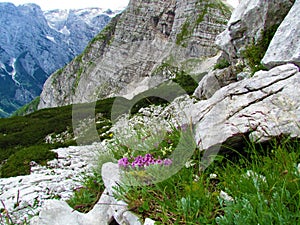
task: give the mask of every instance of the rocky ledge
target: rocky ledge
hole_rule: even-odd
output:
[[[0,208],[5,208],[10,214],[11,219],[17,224],[29,219],[33,216],[38,214],[41,209],[41,207],[47,199],[59,198],[62,200],[67,200],[72,196],[74,189],[81,187],[81,178],[91,172],[94,165],[93,161],[100,147],[100,143],[95,145],[85,146],[75,146],[66,148],[62,148],[54,150],[58,155],[57,159],[48,162],[46,166],[41,166],[32,161],[31,175],[0,179],[0,190],[1,204]]]

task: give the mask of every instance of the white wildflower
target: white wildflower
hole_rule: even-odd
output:
[[[189,168],[195,165],[196,163],[195,164],[194,160],[190,160],[186,162],[185,165],[186,168]]]
[[[225,192],[223,191],[221,191],[220,194],[220,198],[221,198],[226,201],[233,201],[234,199]]]
[[[197,175],[193,175],[193,178],[194,182],[198,182],[200,179],[201,178]]]
[[[209,175],[210,179],[216,179],[217,178],[217,174],[213,174],[215,173]]]
[[[248,177],[252,177],[256,183],[258,180],[259,179],[264,182],[266,182],[266,177],[262,175],[256,174],[258,173],[251,171],[253,170],[248,170],[246,173],[246,174]]]

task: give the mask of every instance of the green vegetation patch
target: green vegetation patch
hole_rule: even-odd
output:
[[[29,103],[25,105],[16,111],[12,114],[12,117],[17,116],[23,116],[32,112],[36,111],[38,108],[38,106],[40,102],[40,98],[39,96],[37,97]]]
[[[225,171],[231,176],[225,176],[220,181],[219,186],[235,199],[232,201],[224,201],[220,200],[221,210],[223,214],[219,216],[216,220],[218,224],[287,224],[296,224],[300,217],[300,164],[299,139],[295,140],[285,138],[274,140],[269,146],[256,146],[251,143],[246,150],[247,155],[240,158],[240,162],[230,165],[228,162],[225,166]]]
[[[173,66],[167,62],[163,62],[159,67],[157,67],[153,73],[154,76],[157,75],[168,72],[170,77],[174,77],[171,80],[180,86],[185,92],[185,93],[190,95],[193,94],[195,89],[197,88],[198,84],[196,80],[186,72],[183,70],[182,70],[175,66]],[[166,90],[168,90],[167,87]]]
[[[241,53],[242,57],[246,59],[247,63],[251,69],[251,70],[253,74],[259,70],[263,70],[267,69],[260,63],[263,58],[274,35],[276,31],[279,26],[279,23],[278,25],[274,25],[271,27],[267,29],[262,32],[262,38],[255,44],[249,45],[244,52]]]
[[[157,224],[220,224],[225,225],[238,224],[259,224],[263,225],[276,224],[297,224],[300,217],[300,143],[298,139],[281,138],[273,141],[267,145],[255,145],[250,143],[243,149],[238,151],[231,149],[231,153],[219,155],[211,165],[204,171],[200,171],[202,153],[197,149],[191,160],[176,174],[164,181],[146,186],[133,186],[120,184],[115,197],[128,203],[130,209],[136,213],[142,218],[153,218]]]
[[[83,178],[82,182],[82,186],[78,188],[75,190],[73,195],[67,202],[72,208],[80,212],[85,213],[89,212],[95,205],[99,200],[101,196],[101,195],[105,188],[104,184],[102,180],[101,174],[94,172],[93,175]]]
[[[218,69],[222,69],[226,68],[230,66],[230,63],[227,61],[229,60],[223,59],[221,60],[214,66],[214,70]]]
[[[180,71],[176,73],[176,77],[173,79],[171,80],[173,81],[181,86],[188,95],[192,95],[197,87],[198,87],[198,84],[194,78],[188,74],[183,71]]]
[[[33,146],[26,148],[24,148],[9,157],[7,161],[0,167],[0,177],[6,178],[8,177],[31,174],[30,173],[30,169],[31,167],[30,163],[33,161],[39,164],[45,165],[48,160],[53,160],[51,159],[57,158],[57,154],[49,150],[49,148],[47,145],[43,146],[44,145],[39,145],[37,146]]]
[[[57,84],[57,80],[58,78],[63,72],[66,67],[65,65],[64,67],[63,67],[59,69],[55,72],[54,73],[51,77],[52,81],[52,85],[56,85]]]

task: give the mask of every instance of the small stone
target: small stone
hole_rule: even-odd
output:
[[[155,223],[155,221],[149,218],[146,218],[144,224],[145,225],[154,225]]]
[[[251,77],[251,73],[249,72],[241,72],[237,74],[237,79],[238,81],[246,79]]]
[[[71,161],[68,161],[64,163],[63,166],[66,167],[71,165]]]
[[[151,219],[147,218],[146,217],[144,224],[145,225],[154,225],[155,223],[155,221]]]

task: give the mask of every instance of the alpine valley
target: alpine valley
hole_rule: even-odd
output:
[[[40,97],[20,110],[18,115],[7,118],[0,118],[0,225],[68,225],[147,225],[162,224],[167,225],[208,224],[213,225],[268,224],[299,224],[300,212],[300,100],[300,0],[241,0],[236,8],[232,8],[226,0],[131,0],[125,10],[120,13],[102,12],[104,23],[116,14],[105,27],[84,47],[81,39],[88,40],[87,33],[80,29],[85,26],[93,31],[102,24],[101,17],[95,17],[97,10],[62,11],[42,12],[37,5],[14,6],[10,4],[2,4],[1,16],[16,15],[18,22],[7,20],[1,24],[1,38],[11,43],[5,47],[1,45],[2,75],[1,82],[10,81],[12,97],[27,102],[40,92]],[[32,95],[32,81],[39,81],[39,89]],[[33,36],[37,32],[39,46],[33,46]],[[35,108],[34,112],[21,115],[27,108]],[[8,97],[6,105],[17,108]],[[9,87],[0,91],[9,93]],[[27,24],[24,18],[31,18]],[[14,51],[11,46],[19,46]]]
[[[55,71],[70,62],[74,57],[82,52],[87,44],[119,11],[104,10],[99,8],[94,8],[67,10],[60,10],[42,11],[38,5],[34,4],[27,4],[16,6],[11,3],[0,3],[0,100],[0,117],[6,117],[25,104],[30,102],[40,95],[43,85],[47,78]]]

